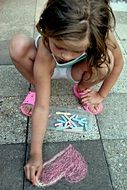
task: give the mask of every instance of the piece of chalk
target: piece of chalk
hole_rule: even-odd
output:
[[[67,112],[56,112],[57,115],[71,115],[71,113]]]
[[[77,123],[81,126],[78,127],[83,126],[84,126],[84,123],[81,122]]]
[[[86,118],[81,118],[81,121],[86,121]]]
[[[65,116],[63,115],[61,116],[64,121],[67,122],[66,115]]]
[[[55,123],[56,128],[58,126],[63,126],[63,124],[61,123]]]
[[[57,119],[57,122],[64,123],[65,123],[65,120],[59,119]]]
[[[78,126],[74,123],[76,122],[74,122],[66,115],[65,114],[66,119],[71,122],[74,127],[76,127]]]

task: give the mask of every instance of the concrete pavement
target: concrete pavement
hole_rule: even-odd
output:
[[[70,184],[63,179],[56,184],[45,189],[52,190],[103,190],[127,190],[127,117],[127,92],[126,88],[127,78],[127,1],[112,1],[111,5],[112,5],[116,18],[117,23],[116,28],[116,35],[122,50],[125,62],[123,70],[119,79],[104,103],[105,108],[103,113],[96,117],[85,113],[79,109],[79,115],[83,114],[90,122],[91,129],[80,134],[60,132],[53,132],[48,129],[45,137],[43,155],[44,153],[44,161],[48,160],[71,143],[80,151],[87,161],[89,171],[86,179],[76,184]],[[39,189],[34,187],[24,179],[23,166],[28,157],[29,145],[31,130],[31,120],[21,115],[19,111],[19,106],[30,87],[29,83],[20,75],[12,64],[8,54],[8,42],[14,34],[23,33],[32,37],[36,35],[34,27],[43,6],[44,6],[45,0],[26,0],[12,0],[1,0],[0,3],[0,54],[0,172],[0,190],[28,190]],[[66,110],[72,112],[77,112],[79,106],[72,94],[71,90],[67,90],[72,88],[72,83],[65,80],[54,81],[52,81],[52,89],[51,104],[50,108],[52,113],[58,110]],[[49,119],[49,126],[52,126],[53,118]]]

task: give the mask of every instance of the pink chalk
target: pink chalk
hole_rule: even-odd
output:
[[[52,159],[45,163],[43,169],[39,178],[38,184],[35,185],[40,186],[48,186],[53,184],[60,180],[60,179],[64,177],[68,182],[72,183],[76,183],[82,180],[86,177],[88,170],[88,166],[85,160],[79,152],[70,144],[69,146],[52,158]]]

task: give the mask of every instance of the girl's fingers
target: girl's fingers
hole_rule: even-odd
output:
[[[27,164],[24,168],[25,174],[27,179],[30,180],[30,168]]]
[[[91,104],[91,101],[86,101],[81,103],[83,104],[81,105],[90,104]]]
[[[38,179],[40,175],[42,170],[42,166],[41,168],[40,166],[37,172],[36,176]]]
[[[31,166],[30,173],[30,181],[34,184],[35,184],[36,172],[36,168],[33,166]]]
[[[25,172],[25,173],[27,180],[31,181],[34,185],[36,181],[36,170],[34,166],[29,167],[27,164],[24,168]]]
[[[39,168],[36,174],[36,179],[35,183],[37,183],[40,176],[41,175],[42,167],[39,167]]]
[[[87,90],[86,90],[82,92],[80,92],[80,96],[85,96],[91,93],[92,91],[93,93],[93,91],[89,89]]]
[[[89,97],[85,97],[87,98],[82,98],[81,101],[81,103],[90,103],[91,102],[91,98]]]
[[[82,98],[83,98],[87,97],[91,95],[91,92],[87,92],[89,93],[82,94],[81,97]]]
[[[88,96],[90,94],[86,93],[88,94],[83,94],[82,93],[81,98],[84,98]]]

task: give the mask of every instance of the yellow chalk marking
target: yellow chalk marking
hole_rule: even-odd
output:
[[[60,114],[65,115],[71,115],[71,113],[67,112],[56,112],[57,115],[62,115]]]

